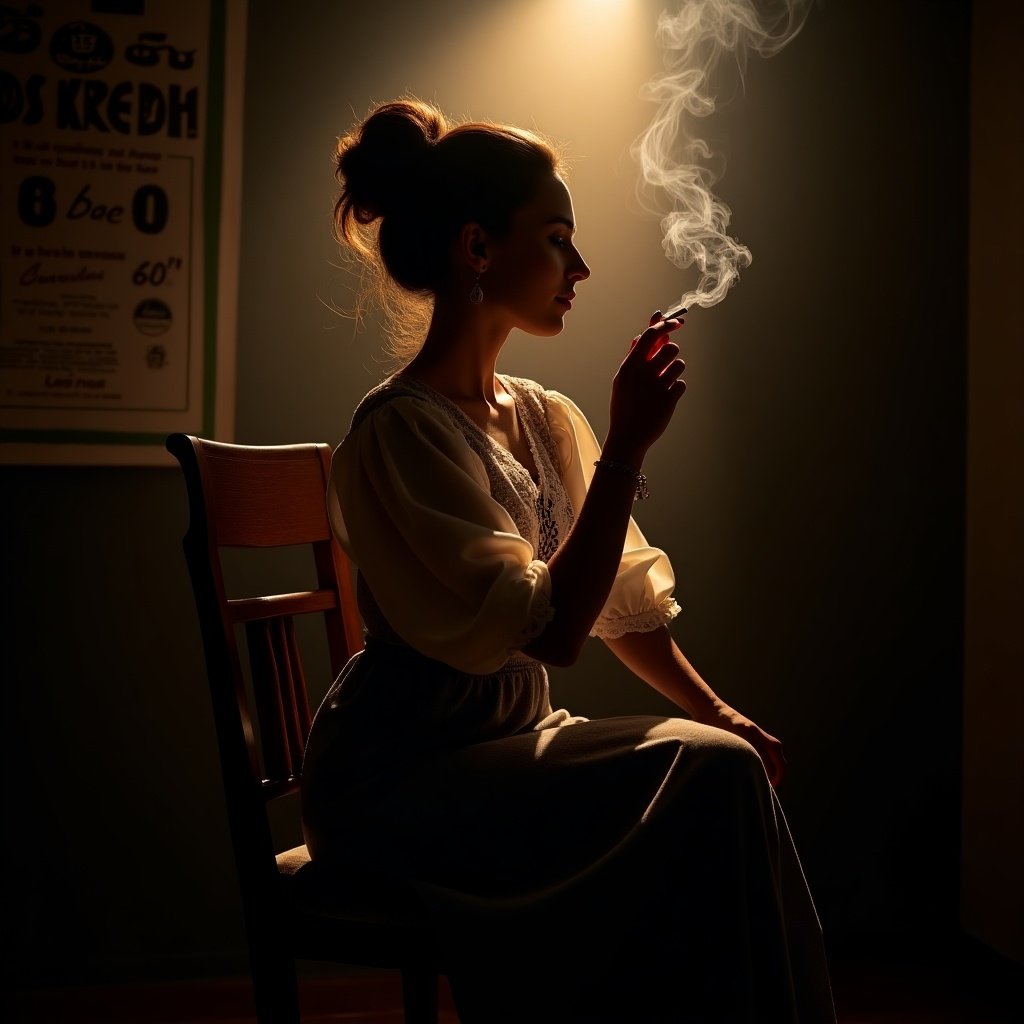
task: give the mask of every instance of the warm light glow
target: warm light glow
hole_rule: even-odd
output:
[[[629,6],[631,0],[571,0],[571,5],[581,11],[585,11],[589,13],[609,13],[617,10],[621,10]]]
[[[569,168],[568,181],[577,215],[579,248],[604,289],[620,297],[614,308],[621,322],[610,328],[588,283],[568,323],[573,333],[604,332],[629,338],[649,314],[647,307],[681,291],[679,270],[661,258],[657,222],[638,208],[635,194],[638,172],[628,148],[650,118],[650,105],[640,97],[640,88],[661,66],[653,39],[654,25],[648,5],[634,1],[596,4],[573,0],[523,0],[511,18],[506,4],[477,5],[471,18],[446,34],[443,54],[424,47],[417,63],[403,66],[403,80],[411,91],[433,101],[453,117],[492,119],[538,130],[564,148]],[[568,357],[569,346],[550,346],[542,351],[534,346],[532,355],[554,364]],[[554,365],[533,370],[540,378],[556,378]]]
[[[561,11],[556,13],[569,15],[574,36],[574,45],[580,45],[580,32],[591,38],[599,37],[605,40],[605,45],[616,41],[627,20],[627,14],[636,19],[638,5],[630,0],[571,0],[568,4],[561,4]],[[539,8],[548,18],[555,14],[551,0],[548,0]]]

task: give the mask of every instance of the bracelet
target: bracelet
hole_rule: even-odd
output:
[[[604,467],[618,473],[627,475],[633,478],[635,482],[634,502],[648,499],[650,495],[647,478],[645,474],[625,464],[606,459],[599,459],[594,462],[595,467]]]

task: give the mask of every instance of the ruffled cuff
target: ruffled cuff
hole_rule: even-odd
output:
[[[681,608],[673,597],[667,597],[656,608],[628,616],[612,618],[601,616],[595,623],[590,635],[604,640],[617,639],[629,633],[643,633],[650,632],[671,621],[680,613]]]

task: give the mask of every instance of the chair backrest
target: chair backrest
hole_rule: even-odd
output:
[[[331,672],[336,677],[348,658],[362,647],[361,628],[349,563],[332,534],[325,501],[331,454],[326,444],[255,447],[219,443],[183,434],[171,434],[166,446],[182,465],[189,499],[190,517],[183,544],[199,616],[236,855],[265,854],[270,837],[264,806],[270,799],[297,791],[310,719],[306,682],[294,625],[295,616],[321,612],[324,617]],[[280,548],[311,545],[316,575],[316,589],[295,593],[260,593],[228,598],[220,552],[225,548]],[[244,629],[252,694],[250,702],[237,635],[239,625]]]

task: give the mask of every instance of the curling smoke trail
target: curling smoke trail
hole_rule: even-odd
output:
[[[642,95],[659,105],[649,128],[635,141],[632,152],[641,164],[640,199],[646,208],[662,216],[663,245],[667,258],[682,270],[696,264],[701,273],[696,288],[682,295],[680,306],[710,306],[720,302],[752,257],[750,250],[727,233],[732,210],[710,191],[718,176],[708,165],[713,153],[705,141],[691,133],[692,120],[709,116],[716,109],[711,80],[723,52],[733,53],[742,79],[749,51],[770,58],[797,36],[805,20],[812,0],[685,0],[676,15],[664,10],[659,16],[656,39],[663,50],[667,70],[645,86]]]

